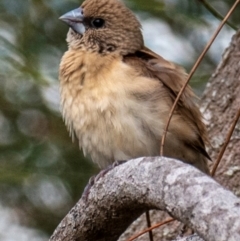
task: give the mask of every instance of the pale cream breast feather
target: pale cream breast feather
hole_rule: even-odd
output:
[[[67,51],[63,57],[60,67],[60,77],[62,108],[64,119],[72,135],[74,129],[79,140],[79,143],[83,150],[86,154],[90,153],[93,160],[97,159],[96,163],[102,158],[103,166],[108,162],[110,163],[118,159],[126,159],[134,156],[149,155],[157,155],[156,150],[156,137],[158,140],[164,127],[160,114],[165,115],[169,109],[167,105],[161,110],[155,105],[155,110],[151,103],[143,103],[131,95],[143,92],[156,92],[156,89],[161,92],[161,85],[159,81],[140,76],[136,72],[133,68],[127,65],[118,58],[109,57],[109,56],[98,58],[98,55],[94,53],[75,52]],[[84,75],[84,81],[80,81]],[[97,63],[95,67],[93,63]],[[145,125],[144,129],[141,127]]]

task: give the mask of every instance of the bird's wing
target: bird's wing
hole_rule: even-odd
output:
[[[172,63],[166,60],[149,49],[145,47],[139,51],[132,55],[125,56],[124,61],[128,64],[134,67],[140,73],[144,76],[160,80],[169,92],[169,93],[172,98],[172,104],[187,79],[187,75],[183,68]],[[198,137],[196,140],[188,140],[184,140],[186,144],[191,146],[195,149],[201,153],[206,157],[211,160],[208,154],[205,149],[205,143],[209,143],[205,126],[202,120],[202,116],[199,110],[196,106],[194,102],[194,98],[195,96],[190,87],[191,86],[187,86],[182,95],[177,105],[176,111],[179,112],[184,119],[193,126],[195,132],[197,133]]]

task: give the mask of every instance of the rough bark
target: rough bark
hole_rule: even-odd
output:
[[[234,36],[230,45],[226,50],[220,64],[208,83],[206,89],[202,98],[201,109],[204,115],[207,124],[210,141],[212,146],[209,151],[212,158],[214,161],[216,159],[226,139],[227,134],[240,106],[240,30]],[[240,196],[240,122],[239,120],[222,160],[217,172],[216,179],[224,186],[233,191],[236,195]]]
[[[187,237],[179,238],[178,238],[175,240],[173,241],[205,241],[196,234],[194,234],[192,235]]]
[[[51,241],[96,240],[115,241],[128,226],[132,222],[142,213],[150,209],[159,209],[167,212],[172,216],[191,227],[205,240],[216,240],[220,241],[233,240],[240,240],[240,199],[213,180],[195,168],[180,161],[162,157],[146,157],[128,161],[128,162],[115,168],[102,177],[97,180],[90,190],[87,198],[82,198],[64,219],[51,239]]]
[[[124,182],[124,188],[118,185],[123,184],[122,180],[111,182],[107,180],[114,173],[125,167],[125,164],[110,172],[95,184],[89,195],[89,201],[85,203],[82,199],[73,209],[57,230],[51,240],[74,240],[81,224],[83,228],[79,231],[84,231],[89,224],[91,228],[91,232],[87,232],[87,235],[96,235],[94,227],[98,228],[102,231],[98,233],[99,237],[91,236],[92,237],[83,236],[77,240],[117,240],[118,235],[140,214],[147,209],[160,209],[168,211],[172,215],[183,222],[187,223],[196,230],[203,237],[205,236],[206,240],[240,240],[240,238],[235,239],[225,236],[231,234],[236,235],[238,231],[233,231],[239,221],[239,212],[238,215],[238,221],[233,221],[237,212],[232,213],[232,211],[240,207],[231,206],[231,201],[227,200],[234,195],[227,191],[227,195],[220,191],[223,200],[219,200],[219,196],[215,192],[215,188],[211,189],[214,185],[218,185],[210,179],[197,172],[195,177],[190,173],[185,174],[185,183],[181,187],[182,181],[175,185],[168,185],[165,178],[173,171],[174,174],[179,168],[184,171],[189,170],[190,167],[181,168],[182,163],[177,162],[176,167],[172,160],[168,160],[166,173],[163,169],[154,174],[150,172],[149,167],[156,164],[147,164],[149,177],[145,172],[146,158],[143,166],[137,166],[141,180],[141,186],[133,186],[133,181],[136,180],[136,172],[132,175],[128,176],[128,183]],[[202,99],[201,108],[207,123],[210,140],[212,147],[209,151],[213,160],[215,160],[223,145],[232,122],[237,111],[240,107],[240,32],[239,30],[233,38],[229,48],[225,51],[222,61],[210,80],[207,86]],[[240,125],[239,121],[224,156],[217,173],[216,178],[221,184],[229,189],[240,197]],[[217,212],[210,209],[205,209],[206,198],[211,192],[218,196],[212,197],[213,203],[221,201],[220,207],[230,204],[230,223],[225,233],[223,218],[221,213],[217,214],[217,219],[207,219]],[[165,226],[161,229],[155,230],[154,233],[157,241],[163,237],[165,238],[160,240],[172,240],[174,232],[179,225],[178,221]],[[122,236],[119,241],[127,240],[127,238],[138,232],[146,227],[145,216],[141,216],[144,218],[136,220],[126,232]],[[152,217],[153,223],[159,222],[167,216],[164,212],[152,211]],[[153,196],[152,189],[155,183],[159,184],[155,194],[159,195],[157,198],[159,206],[151,199]],[[200,196],[191,195],[196,199],[191,199],[190,190],[193,192],[202,193],[204,202],[197,205]],[[191,219],[191,214],[195,212],[198,206],[199,217],[195,216]],[[217,237],[211,236],[216,228],[220,232]],[[162,169],[166,163],[155,160]],[[145,190],[145,195],[140,196],[140,192],[142,185]],[[149,240],[147,234],[137,240]],[[121,191],[118,197],[116,196],[116,185]],[[113,207],[110,201],[111,196],[115,196]],[[73,211],[77,208],[85,211],[76,213]],[[182,197],[177,197],[179,190],[182,190]],[[127,165],[123,172],[125,174],[129,172]],[[99,207],[92,213],[90,208]],[[86,223],[80,222],[81,218],[85,218]],[[200,185],[197,178],[204,180]],[[136,199],[129,199],[133,193]],[[120,209],[114,210],[115,206],[119,205]],[[126,221],[124,217],[127,213],[129,217]],[[192,186],[196,181],[198,188]],[[166,200],[163,198],[169,198],[171,195],[171,200]],[[212,215],[208,214],[209,210],[212,210]],[[222,221],[217,225],[214,221]],[[95,189],[103,190],[98,193]],[[129,206],[124,208],[127,201]],[[188,206],[182,207],[183,202]],[[208,218],[202,217],[207,213]],[[111,195],[105,197],[106,192]],[[161,189],[162,184],[167,185]],[[186,200],[192,200],[189,204]],[[176,202],[176,200],[181,200],[181,202]],[[108,206],[103,206],[104,202]],[[102,216],[105,211],[106,216]],[[178,178],[183,177],[179,174]],[[176,186],[180,189],[175,190]],[[208,183],[210,187],[205,186]],[[204,227],[204,219],[206,223]],[[163,197],[161,195],[165,193]]]

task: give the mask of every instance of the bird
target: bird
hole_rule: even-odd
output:
[[[120,0],[85,0],[80,7],[70,11],[59,18],[69,26],[66,40],[69,48],[62,57],[59,69],[59,73],[61,104],[61,109],[64,121],[72,137],[77,137],[80,147],[85,155],[90,157],[100,168],[105,168],[118,160],[128,160],[145,156],[159,156],[160,144],[168,118],[169,114],[177,95],[187,79],[187,74],[183,68],[165,59],[145,46],[140,22],[131,10]],[[173,114],[167,133],[163,152],[166,157],[174,158],[194,166],[203,172],[209,174],[208,163],[209,156],[206,150],[206,145],[209,144],[206,128],[200,111],[196,103],[196,97],[190,86],[187,86],[180,99]]]

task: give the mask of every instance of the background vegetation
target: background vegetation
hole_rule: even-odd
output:
[[[0,0],[0,214],[7,210],[9,215],[0,215],[4,218],[9,217],[9,225],[16,223],[22,227],[28,227],[39,231],[31,240],[45,240],[53,231],[55,227],[80,197],[82,191],[91,175],[98,172],[98,168],[89,161],[85,159],[79,150],[77,142],[72,143],[66,130],[59,111],[58,76],[58,66],[62,55],[66,49],[65,37],[67,32],[67,27],[57,19],[64,13],[79,6],[81,2],[74,0]],[[142,22],[147,45],[165,57],[184,65],[188,71],[219,22],[198,0],[125,0],[126,4],[138,15]],[[203,87],[219,61],[222,52],[234,32],[232,28],[226,26],[219,38],[193,78],[192,83],[199,94]],[[15,230],[15,236],[6,236],[6,222],[2,220],[0,224],[0,240],[30,240],[24,236],[20,239],[20,229]],[[221,14],[225,14],[233,3],[233,0],[208,0]],[[231,19],[234,25],[239,26],[240,12],[239,7]]]

